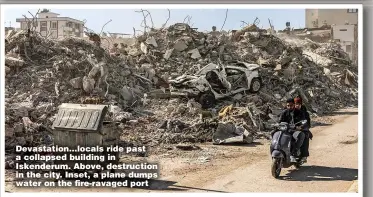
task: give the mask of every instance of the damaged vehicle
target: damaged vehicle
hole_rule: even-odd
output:
[[[193,75],[183,75],[169,81],[170,85],[170,91],[171,95],[185,96],[189,98],[196,98],[202,106],[204,108],[208,108],[213,107],[217,99],[220,99],[234,95],[241,92],[248,91],[255,93],[261,89],[262,84],[259,72],[259,66],[260,65],[237,61],[233,61],[225,65],[219,64],[219,65],[211,63],[201,69]]]

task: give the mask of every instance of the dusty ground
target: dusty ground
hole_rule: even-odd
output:
[[[314,137],[310,144],[310,156],[307,164],[297,171],[292,167],[288,169],[283,169],[280,181],[271,177],[270,170],[269,140],[257,140],[251,145],[231,145],[217,146],[210,144],[197,145],[202,149],[195,151],[184,151],[172,149],[161,155],[150,155],[147,161],[159,161],[161,166],[161,180],[153,181],[150,189],[136,189],[122,188],[118,189],[104,188],[70,188],[66,189],[58,188],[34,188],[26,189],[15,188],[12,183],[12,171],[7,171],[6,180],[6,192],[25,192],[29,191],[36,192],[78,192],[108,192],[112,191],[121,192],[175,192],[179,191],[198,192],[310,192],[348,192],[354,180],[358,180],[358,112],[357,108],[341,110],[330,115],[313,119],[314,128],[312,130]]]

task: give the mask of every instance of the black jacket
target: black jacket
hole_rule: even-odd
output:
[[[307,110],[306,106],[302,105],[300,110],[302,110],[300,111],[304,114],[303,115],[307,121],[308,126],[310,129],[311,125],[310,116]]]
[[[300,110],[295,109],[293,110],[286,109],[281,113],[280,117],[279,122],[285,122],[290,123],[288,124],[294,123],[294,124],[298,122],[306,119],[305,114]]]

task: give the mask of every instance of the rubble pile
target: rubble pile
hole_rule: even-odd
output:
[[[125,107],[133,105],[134,101],[148,91],[151,86],[150,81],[146,78],[136,74],[136,70],[127,66],[120,57],[112,56],[102,48],[88,41],[73,37],[56,40],[47,39],[36,33],[21,31],[15,34],[10,34],[7,39],[5,63],[6,67],[6,116],[7,144],[7,149],[12,147],[16,144],[25,145],[38,145],[49,132],[58,106],[62,103],[111,104]]]
[[[104,49],[88,41],[76,38],[65,38],[61,40],[46,39],[35,33],[21,32],[6,37],[6,119],[7,147],[11,148],[16,144],[40,144],[48,134],[58,106],[62,103],[86,103],[110,105],[109,119],[120,122],[119,128],[123,131],[122,140],[142,144],[152,145],[185,142],[199,142],[212,141],[213,135],[221,123],[232,123],[254,135],[260,135],[257,131],[264,131],[268,122],[275,121],[278,110],[283,108],[283,103],[286,98],[300,94],[309,110],[316,115],[343,107],[357,104],[357,66],[351,65],[347,55],[336,43],[317,43],[307,40],[288,42],[284,39],[261,31],[254,24],[232,35],[219,32],[205,33],[200,32],[186,24],[178,23],[167,28],[153,29],[137,37],[135,43],[120,50],[119,54],[113,56]],[[219,63],[228,64],[233,60],[259,64],[263,87],[258,94],[239,93],[231,98],[220,100],[213,109],[203,110],[198,102],[184,98],[174,99],[147,98],[147,92],[153,89],[168,88],[167,80],[187,73],[192,74],[209,63]],[[221,110],[232,105],[232,110],[221,117]],[[86,99],[93,95],[96,99]]]
[[[232,36],[226,34],[213,32],[209,34],[199,32],[185,24],[176,24],[165,29],[154,29],[138,38],[136,44],[126,49],[129,53],[129,58],[136,59],[133,65],[138,66],[151,64],[152,72],[162,74],[164,80],[185,74],[192,74],[209,63],[217,63],[222,60],[227,65],[232,59],[252,63],[258,63],[261,67],[261,74],[264,86],[258,95],[240,93],[231,99],[222,100],[212,110],[217,118],[217,111],[226,106],[233,104],[238,107],[251,106],[252,118],[238,121],[230,116],[229,120],[238,124],[243,121],[251,132],[266,128],[266,122],[276,120],[275,115],[269,112],[269,108],[276,110],[281,109],[286,98],[298,95],[303,97],[306,105],[313,115],[320,115],[340,108],[357,104],[357,65],[352,65],[348,56],[337,43],[317,43],[310,40],[295,39],[291,42],[287,42],[286,39],[262,32],[254,25]],[[209,133],[209,139],[205,138],[205,129],[198,128],[194,125],[204,123],[209,131],[213,133],[217,126],[215,118],[211,120],[211,126],[192,113],[185,113],[185,104],[189,100],[181,100],[174,106],[163,99],[164,103],[155,108],[162,111],[157,116],[159,120],[166,121],[162,124],[170,127],[157,127],[157,133],[162,137],[158,141],[166,142],[201,141],[212,141]],[[186,136],[192,129],[194,133],[193,141]],[[143,53],[130,54],[135,50]],[[173,128],[170,122],[177,122]],[[176,135],[178,140],[174,140]]]

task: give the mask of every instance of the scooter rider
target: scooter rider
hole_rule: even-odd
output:
[[[305,135],[305,139],[301,147],[301,154],[302,160],[303,162],[307,162],[307,157],[309,157],[309,142],[310,138],[312,141],[313,136],[309,129],[308,129],[304,131]],[[300,96],[298,96],[294,99],[295,103],[295,108],[300,110],[303,114],[305,117],[307,121],[307,127],[310,128],[311,126],[310,117],[308,112],[307,111],[306,107],[302,104],[302,100]]]
[[[293,98],[291,98],[287,100],[286,105],[287,109],[286,109],[281,113],[280,117],[279,122],[286,122],[289,124],[294,124],[301,121],[306,119],[305,115],[300,110],[295,108],[295,103]],[[301,154],[300,149],[302,145],[305,138],[305,134],[300,127],[297,127],[295,132],[293,133],[293,137],[295,140],[295,146],[293,150],[292,151],[291,162],[296,162],[295,157],[293,156],[298,156]]]

